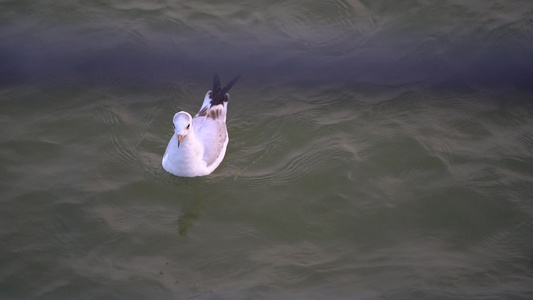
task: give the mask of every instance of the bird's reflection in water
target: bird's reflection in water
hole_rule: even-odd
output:
[[[192,207],[184,209],[183,214],[179,217],[177,221],[178,229],[178,233],[182,236],[186,236],[190,230],[200,218],[201,214],[205,209],[203,201],[200,198],[196,192],[194,198],[192,205]]]

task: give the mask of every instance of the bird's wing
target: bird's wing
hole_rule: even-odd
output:
[[[216,161],[219,156],[224,154],[222,152],[227,142],[228,138],[225,120],[226,114],[225,109],[225,105],[216,105],[206,110],[205,114],[195,116],[193,119],[193,126],[197,139],[200,140],[204,147],[204,153],[203,158],[206,163],[209,166]]]

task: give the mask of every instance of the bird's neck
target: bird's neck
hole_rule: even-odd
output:
[[[192,156],[202,156],[203,154],[203,150],[202,146],[198,140],[196,138],[193,130],[191,130],[187,135],[183,137],[179,145],[178,150],[183,158],[187,157],[188,159]]]

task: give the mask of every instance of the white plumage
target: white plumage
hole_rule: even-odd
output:
[[[178,176],[188,177],[203,176],[210,174],[218,167],[224,158],[229,139],[226,124],[227,104],[228,106],[229,96],[228,92],[239,77],[235,78],[222,89],[217,73],[214,75],[213,89],[207,92],[202,105],[198,113],[193,118],[189,113],[182,111],[175,114],[173,118],[174,133],[169,142],[162,160],[162,166],[168,172]]]

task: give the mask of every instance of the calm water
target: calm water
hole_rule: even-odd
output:
[[[506,299],[533,299],[533,5],[528,1],[338,1],[260,2],[170,1],[0,1],[0,299]],[[166,174],[159,165],[171,132],[171,118],[178,109],[196,113],[216,71],[224,83],[239,73],[243,76],[231,92],[228,121],[230,142],[224,162],[211,176],[185,179]]]

